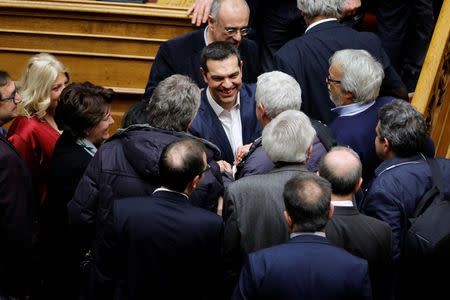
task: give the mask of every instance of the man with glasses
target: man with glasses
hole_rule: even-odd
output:
[[[173,74],[180,74],[188,76],[201,88],[205,88],[206,84],[199,69],[201,51],[207,45],[216,41],[224,41],[233,45],[238,48],[244,63],[243,82],[255,83],[257,78],[260,73],[260,65],[257,46],[255,42],[244,38],[251,31],[248,25],[249,21],[249,8],[245,0],[215,0],[212,5],[208,21],[208,25],[205,29],[192,32],[167,41],[161,44],[154,62],[153,62],[145,92],[144,99],[148,100],[159,82]]]
[[[105,275],[113,279],[112,284],[104,289],[97,299],[113,299],[113,292],[117,293],[115,299],[220,299],[221,244],[223,227],[221,217],[213,213],[193,206],[189,201],[189,196],[200,184],[205,177],[204,173],[209,169],[203,143],[194,139],[189,138],[175,141],[165,146],[159,160],[159,169],[161,186],[153,192],[151,196],[146,196],[115,200],[113,207],[114,222],[111,226],[115,236],[108,242],[113,255],[113,265],[101,265],[104,260],[100,260],[99,268],[106,271]]]
[[[14,82],[10,80],[9,76],[6,72],[0,71],[0,122],[0,126],[4,125],[13,119],[18,116],[17,106],[22,100],[21,96],[17,92],[16,87]],[[5,136],[7,131],[4,127],[0,127],[0,135]]]
[[[31,204],[35,203],[33,199],[33,191],[30,174],[21,155],[7,139],[0,132],[0,240],[2,244],[0,248],[0,299],[24,299],[32,294],[32,284],[37,264],[33,263],[37,251],[33,250],[35,246],[35,239],[33,223],[34,210]],[[17,116],[17,104],[23,100],[16,91],[15,85],[6,72],[0,70],[0,125],[5,124]]]
[[[329,65],[328,59],[337,51],[344,49],[361,49],[366,50],[373,56],[382,63],[385,74],[384,80],[381,87],[380,94],[394,96],[399,98],[408,99],[407,91],[399,76],[391,65],[378,37],[374,33],[364,32],[359,32],[347,26],[340,24],[338,20],[341,16],[345,7],[345,0],[318,0],[314,1],[304,0],[298,0],[298,7],[301,11],[308,26],[304,35],[292,40],[283,46],[275,55],[275,68],[292,76],[299,82],[302,89],[302,110],[311,118],[321,121],[326,124],[330,124],[337,115],[329,109],[335,106],[329,98],[325,79]]]

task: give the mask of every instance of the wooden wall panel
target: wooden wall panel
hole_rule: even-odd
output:
[[[118,93],[118,100],[113,103],[112,112],[115,122],[112,132],[120,126],[122,116],[127,108],[141,99],[152,63],[161,43],[164,41],[197,29],[191,25],[186,15],[186,8],[181,7],[161,6],[153,4],[136,4],[93,1],[69,1],[65,0],[31,1],[5,0],[0,2],[0,69],[8,71],[14,80],[18,80],[24,65],[31,56],[43,52],[52,53],[68,67],[72,82],[90,81],[94,84],[112,88]]]
[[[436,156],[450,158],[450,92],[448,89],[450,81],[450,0],[444,0],[441,10],[426,57],[412,101],[412,104],[426,117],[430,134],[436,146]]]

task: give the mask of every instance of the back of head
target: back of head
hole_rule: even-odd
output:
[[[107,105],[112,101],[115,94],[112,89],[106,89],[100,86],[96,86],[89,82],[83,83],[72,83],[65,88],[61,94],[59,102],[56,108],[54,117],[58,128],[66,133],[71,135],[74,139],[86,137],[86,130],[98,124],[104,118],[107,111]]]
[[[3,71],[0,70],[0,88],[1,88],[7,85],[11,80],[9,74],[7,72]],[[0,98],[4,98],[4,95],[1,94],[1,89],[0,91]]]
[[[297,6],[303,13],[305,17],[311,20],[316,17],[334,17],[338,18],[342,13],[345,7],[345,0],[313,0],[315,1],[307,0],[297,0]]]
[[[305,163],[308,156],[308,150],[311,145],[316,133],[308,117],[303,112],[294,110],[288,110],[281,113],[276,117],[267,125],[264,127],[262,135],[262,145],[265,152],[271,161],[275,163],[282,162]]]
[[[160,82],[154,91],[148,105],[149,118],[148,119],[151,126],[162,129],[172,131],[186,131],[190,122],[194,119],[200,104],[200,90],[196,84],[188,77],[183,75],[176,74],[167,78]]]
[[[220,41],[216,41],[203,48],[201,55],[201,67],[206,74],[208,71],[207,63],[209,60],[222,61],[232,56],[235,56],[237,59],[237,63],[240,68],[241,57],[240,57],[239,50],[231,44],[227,42]]]
[[[308,173],[306,174],[298,175],[292,178],[285,184],[283,196],[286,209],[293,222],[295,232],[311,232],[320,231],[324,229],[328,221],[329,217],[331,194],[331,188],[328,181],[312,173]]]
[[[262,74],[258,76],[255,97],[256,102],[263,105],[266,114],[271,120],[282,112],[288,110],[300,110],[302,102],[300,85],[298,83],[294,78],[289,75],[279,71],[273,71]]]
[[[141,101],[137,103],[128,108],[123,117],[122,122],[122,128],[126,128],[130,126],[130,125],[139,124],[147,124],[148,122],[148,113],[147,109],[148,103],[144,101]]]
[[[362,173],[362,166],[358,154],[350,148],[338,146],[331,149],[322,159],[319,166],[319,172],[320,176],[328,180],[331,185],[333,194],[344,196],[354,193],[356,187],[359,183]]]
[[[394,100],[380,108],[378,112],[378,118],[380,122],[379,129],[380,137],[381,139],[386,138],[389,142],[391,148],[397,157],[408,157],[416,155],[424,151],[427,134],[425,120],[422,114],[419,113],[414,106],[403,100]]]
[[[41,53],[36,55],[35,55],[28,60],[23,70],[22,75],[18,83],[18,88],[23,100],[18,106],[19,112],[22,115],[29,117],[36,115],[41,118],[46,114],[46,110],[51,105],[50,96],[53,84],[59,73],[65,73],[69,80],[68,69],[58,60],[53,55],[46,53]]]
[[[330,65],[335,64],[341,67],[342,73],[340,88],[344,92],[350,92],[354,94],[353,102],[369,103],[375,100],[378,96],[384,76],[384,70],[382,65],[365,50],[346,49],[335,52],[334,54],[330,59]]]
[[[197,175],[201,175],[205,167],[203,158],[205,151],[205,146],[200,142],[194,139],[183,139],[172,142],[164,148],[159,161],[159,172],[162,186],[178,192],[183,192],[187,186],[189,182],[193,180]]]

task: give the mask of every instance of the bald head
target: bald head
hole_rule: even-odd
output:
[[[159,161],[159,172],[162,186],[178,192],[184,192],[188,184],[198,175],[202,175],[206,165],[206,161],[205,146],[200,142],[194,139],[184,139],[182,140],[178,140],[169,144],[164,148]]]
[[[359,184],[362,172],[362,166],[358,154],[351,149],[350,148],[338,146],[331,149],[322,159],[319,166],[319,172],[320,176],[328,180],[331,184],[333,194],[344,196],[354,194],[356,188]]]
[[[324,179],[312,173],[308,173],[304,174],[298,175],[289,180],[284,187],[283,197],[287,213],[290,217],[293,223],[294,232],[311,232],[320,231],[325,227],[330,215],[330,199],[331,191],[330,184]]]
[[[222,41],[230,43],[237,47],[239,46],[242,41],[243,37],[241,30],[248,27],[250,12],[249,8],[245,0],[214,0],[212,4],[208,21],[208,25],[207,38],[209,43],[217,41]]]

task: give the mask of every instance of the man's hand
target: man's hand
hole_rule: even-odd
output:
[[[343,19],[354,16],[355,15],[357,10],[361,5],[361,1],[359,0],[346,0],[345,3],[345,7],[341,17]]]
[[[224,172],[225,171],[232,174],[232,169],[231,165],[227,162],[223,160],[219,160],[221,161],[217,161],[217,165],[218,164],[220,168],[220,172]]]
[[[196,0],[187,11],[187,16],[192,15],[191,23],[197,25],[195,26],[199,26],[203,23],[207,22],[213,0]]]
[[[236,158],[233,164],[236,165],[240,163],[244,155],[249,152],[250,146],[251,148],[252,143],[247,144],[242,146],[239,146],[238,149],[236,153]]]

